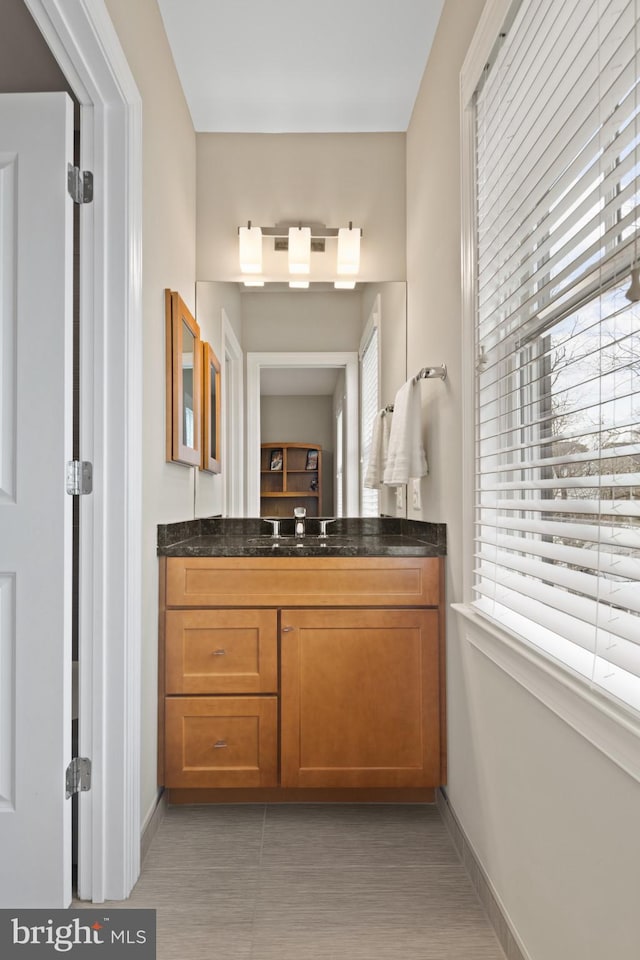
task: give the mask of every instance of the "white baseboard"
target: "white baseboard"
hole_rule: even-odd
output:
[[[508,960],[531,960],[527,950],[517,936],[504,908],[470,842],[458,820],[450,804],[445,789],[439,788],[436,792],[436,805],[449,832],[462,862],[468,873],[475,890],[486,911],[497,938]]]
[[[161,790],[158,794],[155,805],[148,814],[143,825],[141,833],[140,856],[140,861],[142,865],[147,854],[152,841],[165,815],[167,806],[165,791]]]

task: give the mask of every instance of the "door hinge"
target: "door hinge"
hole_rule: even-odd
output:
[[[75,460],[67,462],[66,475],[66,493],[73,496],[85,495],[92,492],[92,463],[88,461],[82,461]]]
[[[80,792],[84,792],[90,790],[91,786],[91,763],[90,759],[82,757],[75,757],[69,764],[66,770],[65,782],[66,790],[66,799]]]
[[[79,167],[68,164],[68,170],[67,181],[68,191],[74,202],[78,204],[89,203],[93,201],[93,174],[89,171],[81,171]]]

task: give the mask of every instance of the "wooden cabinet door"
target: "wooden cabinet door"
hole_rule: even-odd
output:
[[[440,735],[438,611],[432,610],[392,610],[288,609],[282,611],[281,666],[281,782],[284,787],[336,788],[341,787],[414,787],[435,786],[440,784]]]

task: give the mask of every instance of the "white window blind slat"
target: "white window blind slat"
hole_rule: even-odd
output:
[[[595,87],[584,92],[584,85],[579,82],[580,100],[575,95],[570,114],[559,111],[565,122],[551,130],[542,126],[531,131],[530,140],[525,146],[528,152],[526,159],[516,153],[502,156],[490,179],[482,185],[485,221],[478,237],[482,270],[488,269],[488,260],[497,256],[491,245],[496,236],[500,235],[505,245],[502,261],[531,234],[523,236],[520,227],[527,222],[531,231],[543,226],[561,200],[566,209],[625,157],[629,141],[634,135],[633,118],[635,107],[633,58],[622,75],[616,77],[607,93],[607,116],[603,119],[602,106],[595,94]],[[552,135],[554,129],[556,133],[556,148],[562,151],[550,162],[541,151]],[[550,164],[544,167],[535,164],[536,153]],[[633,51],[627,48],[622,55],[632,57]]]
[[[636,614],[640,613],[640,593],[635,580],[622,581],[606,579],[590,573],[579,572],[574,563],[569,567],[563,565],[561,553],[556,552],[553,557],[556,563],[550,564],[536,558],[519,553],[496,551],[495,560],[487,559],[488,548],[479,554],[481,560],[480,573],[490,573],[490,578],[502,581],[506,572],[521,573],[537,582],[553,581],[553,589],[564,588],[574,594],[579,594],[581,598],[593,601],[597,605],[585,607],[588,616],[597,617],[599,603],[609,604]],[[637,631],[637,620],[631,619],[632,635],[631,640]],[[623,612],[618,619],[627,616]]]
[[[631,29],[603,69],[598,73],[599,60],[597,38],[593,33],[590,47],[583,49],[583,61],[576,66],[581,76],[572,75],[569,79],[577,82],[569,103],[562,102],[561,110],[566,122],[561,128],[556,125],[550,129],[544,125],[548,118],[543,112],[534,116],[519,104],[520,113],[526,113],[526,126],[508,130],[508,151],[487,159],[486,170],[478,170],[479,177],[483,182],[482,212],[486,217],[480,236],[482,238],[495,227],[498,218],[527,204],[536,204],[543,188],[552,188],[559,175],[587,170],[589,156],[603,154],[625,125],[625,115],[634,105],[628,97],[634,83],[634,37]],[[535,164],[536,154],[540,152],[552,133],[556,133],[554,154],[543,159],[548,166]],[[509,122],[503,115],[498,130],[492,130],[492,141],[486,145],[489,152],[502,139]],[[523,99],[540,98],[546,90],[536,93],[528,87],[525,78],[516,78],[521,87]],[[535,143],[537,151],[527,159],[527,167],[518,167],[514,159]],[[528,139],[526,145],[518,141],[518,130],[524,130]],[[554,88],[562,86],[562,77],[549,78]],[[540,179],[532,182],[529,175],[532,168]],[[485,138],[479,133],[478,148],[482,149]],[[535,137],[546,137],[538,144]],[[505,192],[505,180],[508,176],[509,182]],[[579,157],[578,164],[569,162]],[[572,183],[565,178],[563,184]]]
[[[529,638],[533,642],[539,642],[542,636],[552,634],[555,642],[548,650],[558,655],[566,651],[565,657],[559,657],[567,662],[574,651],[568,650],[563,645],[568,642],[573,647],[581,648],[583,653],[578,652],[579,661],[594,670],[594,655],[632,674],[637,678],[640,674],[640,652],[637,644],[618,638],[612,639],[607,633],[588,623],[583,623],[570,614],[565,614],[533,598],[502,588],[493,595],[482,595],[478,603],[478,608],[507,625],[513,625],[516,621],[508,616],[508,612],[518,615],[520,634],[524,633],[528,623],[535,623],[535,639]],[[584,659],[584,653],[591,654],[590,662]]]
[[[581,543],[582,547],[591,553],[590,545],[594,543],[612,547],[619,551],[640,551],[640,527],[634,530],[615,525],[602,523],[597,525],[583,523],[578,520],[568,520],[564,518],[551,521],[528,518],[510,517],[498,518],[494,524],[484,523],[476,525],[476,539],[480,544],[490,537],[494,539],[503,531],[510,533],[517,530],[530,535],[539,540],[554,538]]]
[[[498,551],[512,550],[519,553],[528,554],[580,568],[585,568],[615,577],[640,583],[640,559],[613,553],[606,553],[601,549],[584,550],[584,547],[566,546],[559,542],[559,538],[554,536],[553,540],[546,540],[530,536],[514,536],[510,533],[496,534],[493,539],[484,540],[481,536],[478,541],[480,550],[477,556],[495,562]]]
[[[630,269],[638,258],[640,209],[639,25],[637,0],[604,0],[586,5],[577,0],[522,0],[476,95],[476,347],[487,359],[476,380],[475,600],[477,608],[640,710],[640,304],[626,300]]]

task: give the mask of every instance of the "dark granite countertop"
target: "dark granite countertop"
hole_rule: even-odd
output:
[[[236,519],[206,518],[196,520],[158,526],[158,556],[219,557],[259,557],[326,556],[330,557],[375,556],[441,557],[446,555],[446,525],[393,518],[340,518],[329,524],[326,536],[320,536],[320,525],[316,518],[307,518],[304,537],[294,537],[293,518],[281,520],[281,537],[271,536],[269,524],[259,518]]]

